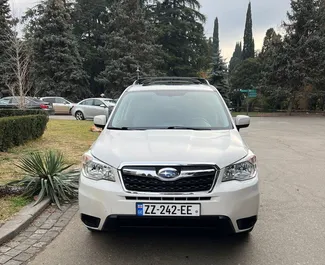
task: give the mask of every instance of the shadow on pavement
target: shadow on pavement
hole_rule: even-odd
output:
[[[122,228],[111,234],[107,232],[100,233],[94,232],[90,235],[88,244],[95,245],[95,250],[101,253],[106,251],[110,251],[110,259],[114,264],[114,261],[124,262],[124,264],[222,264],[242,264],[243,260],[248,260],[252,250],[254,239],[254,235],[226,235],[215,230],[195,229],[184,229],[132,228]]]

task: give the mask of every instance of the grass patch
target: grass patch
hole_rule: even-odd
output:
[[[42,137],[34,141],[31,141],[22,146],[16,147],[8,150],[8,152],[2,153],[0,151],[0,184],[3,184],[13,180],[19,179],[21,176],[19,169],[15,165],[21,157],[27,154],[40,151],[43,152],[49,150],[55,150],[63,152],[64,156],[68,163],[79,165],[80,163],[82,154],[89,149],[92,144],[97,138],[99,134],[90,131],[91,126],[94,125],[92,121],[61,120],[50,120],[47,125],[47,129]]]
[[[9,196],[1,198],[0,199],[0,227],[2,222],[3,223],[15,214],[20,211],[23,207],[32,202],[32,200],[29,200],[24,198],[20,196]]]

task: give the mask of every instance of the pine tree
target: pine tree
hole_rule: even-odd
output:
[[[82,68],[82,61],[77,48],[78,46],[72,31],[71,18],[63,0],[48,0],[37,7],[36,17],[33,18],[32,23],[29,28],[29,33],[28,37],[33,53],[33,66],[34,88],[41,96],[61,96],[66,97],[72,100],[78,100],[90,95],[88,84],[87,76],[85,72]]]
[[[323,112],[325,109],[325,0],[319,0],[319,8],[317,14],[315,18],[315,22],[317,27],[317,31],[313,32],[306,44],[309,49],[307,50],[310,64],[312,65],[312,71],[308,73],[309,79],[312,79],[315,90],[315,94],[317,95],[319,103],[319,107]]]
[[[229,67],[229,74],[231,74],[234,70],[242,61],[242,46],[241,42],[237,42],[231,60],[230,58]]]
[[[103,38],[103,33],[109,20],[109,16],[108,11],[109,5],[107,0],[77,0],[72,17],[74,26],[74,33],[79,44],[79,52],[83,59],[83,65],[89,77],[90,89],[94,95],[99,95],[104,92],[104,88],[96,79],[101,72],[105,69],[104,61],[99,51],[105,44]]]
[[[10,68],[10,64],[7,57],[6,53],[8,52],[8,48],[10,44],[10,39],[13,34],[14,34],[11,28],[12,24],[12,21],[10,8],[8,0],[1,0],[0,3],[0,98],[2,93],[7,93],[8,87],[7,89],[6,81],[9,77],[8,76],[8,72]]]
[[[158,43],[162,45],[162,49],[166,55],[164,59],[166,63],[164,68],[167,75],[174,76],[197,76],[199,71],[201,71],[202,64],[206,59],[208,51],[204,34],[204,28],[205,16],[199,12],[200,4],[198,0],[166,0],[157,2],[155,9],[155,19],[159,33],[160,31]]]
[[[246,22],[244,36],[243,58],[243,60],[245,60],[249,58],[254,58],[255,56],[255,46],[253,37],[252,22],[252,17],[251,2],[249,2],[248,8],[246,16]]]
[[[145,18],[144,12],[139,5],[138,0],[122,0],[116,2],[111,9],[111,15],[107,31],[104,36],[105,46],[102,50],[102,54],[106,65],[105,69],[96,80],[105,86],[107,94],[113,97],[119,97],[125,88],[133,83],[137,77],[137,68],[139,67],[141,72],[141,76],[151,76],[160,75],[159,66],[162,62],[160,54],[161,47],[155,44],[155,32],[150,23]]]
[[[215,86],[223,97],[227,104],[229,104],[228,93],[229,95],[229,88],[227,80],[227,68],[225,63],[222,57],[220,52],[219,37],[219,27],[218,18],[216,18],[214,24],[214,28],[212,50],[212,70],[210,78],[210,83]]]
[[[288,99],[288,111],[290,114],[299,91],[302,91],[305,86],[312,83],[313,74],[318,63],[316,59],[323,54],[320,44],[312,45],[312,37],[316,35],[319,31],[320,27],[316,18],[320,8],[318,0],[309,0],[299,1],[291,0],[291,12],[288,12],[288,22],[284,24],[286,32],[282,42],[275,46],[272,51],[273,53],[273,58],[272,62],[270,61],[268,69],[264,73],[264,86],[268,86],[270,88],[276,88],[280,87],[287,95]]]

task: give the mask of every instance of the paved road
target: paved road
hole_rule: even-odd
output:
[[[301,265],[305,264],[318,265],[325,265],[325,175],[325,118],[294,118],[254,118],[250,128],[242,131],[242,135],[258,156],[260,172],[262,197],[259,221],[253,233],[247,238],[215,236],[207,232],[193,230],[189,231],[173,230],[166,231],[154,230],[124,230],[117,235],[101,234],[92,234],[83,227],[76,216],[63,232],[33,261],[30,265],[84,265],[95,264],[100,265],[123,264],[156,265],[160,264],[177,265],[187,264],[232,265]]]
[[[50,119],[63,120],[76,120],[74,119],[76,118],[71,115],[52,115],[51,114]]]

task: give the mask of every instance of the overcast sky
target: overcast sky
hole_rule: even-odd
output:
[[[215,17],[218,16],[219,20],[220,36],[220,44],[224,58],[228,60],[231,58],[236,42],[242,40],[244,32],[244,28],[246,16],[247,7],[249,0],[200,0],[202,7],[201,12],[207,16],[207,22],[205,26],[206,35],[211,36],[213,32],[213,26]],[[278,29],[282,22],[286,17],[286,13],[290,7],[290,0],[251,0],[252,4],[253,27],[253,31],[256,45],[256,49],[260,49],[262,45],[266,30],[271,27]],[[38,3],[38,0],[9,0],[13,3],[16,15],[19,16],[23,14],[27,7],[31,7]]]

